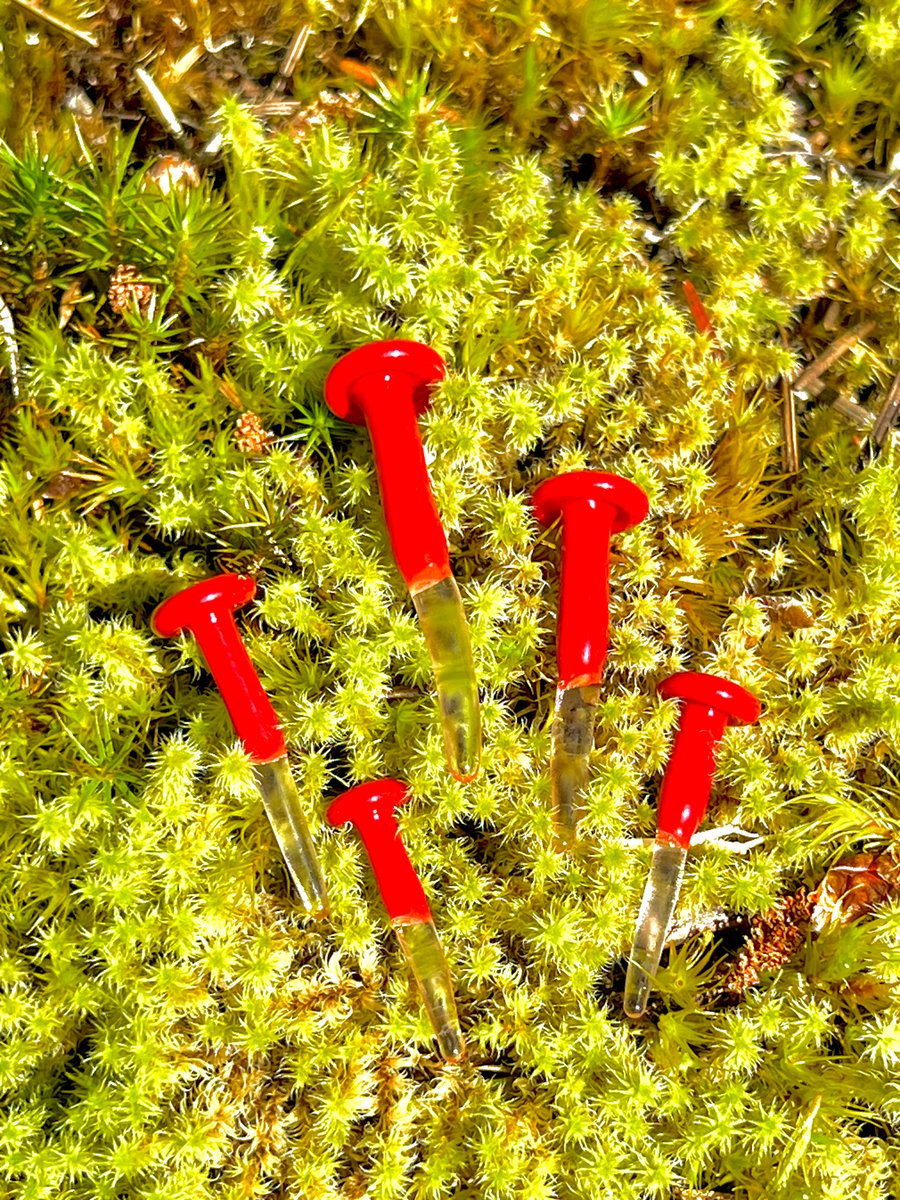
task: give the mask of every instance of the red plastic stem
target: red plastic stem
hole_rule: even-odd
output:
[[[271,703],[259,680],[237,628],[233,612],[254,597],[256,586],[253,579],[235,574],[223,574],[203,581],[171,597],[157,608],[151,619],[152,627],[159,636],[171,637],[187,628],[195,637],[224,700],[239,739],[247,753],[255,762],[272,762],[286,753],[284,736]]]
[[[395,561],[410,590],[414,592],[450,576],[451,570],[447,539],[433,496],[411,396],[405,395],[395,379],[370,377],[365,380],[367,424],[370,435],[377,469],[380,494]]]
[[[660,792],[658,814],[658,835],[686,849],[706,812],[712,790],[717,748],[728,724],[753,724],[759,718],[760,706],[755,697],[736,684],[716,676],[686,671],[671,677],[658,686],[660,694],[667,698],[677,698],[683,701],[681,718]]]
[[[364,345],[341,359],[331,371],[325,385],[325,400],[338,417],[358,423],[365,422],[370,433],[386,523],[396,563],[413,593],[451,576],[447,539],[435,505],[416,418],[428,405],[431,386],[443,377],[446,367],[440,356],[429,347],[412,341],[396,340]]]
[[[557,633],[558,685],[565,689],[597,684],[602,676],[608,649],[609,613],[609,544],[612,532],[614,512],[609,506],[595,506],[586,500],[569,504],[563,513],[559,611]]]
[[[557,646],[558,686],[563,689],[594,685],[601,680],[608,648],[609,610],[609,550],[611,537],[643,520],[648,510],[647,496],[633,483],[616,475],[581,470],[557,476],[545,482],[534,492],[533,505],[538,520],[547,525],[560,516],[562,524],[561,572]]]
[[[431,913],[422,885],[413,867],[401,838],[394,810],[407,801],[410,796],[406,784],[396,780],[385,779],[356,786],[342,794],[328,806],[326,819],[334,826],[352,823],[359,834],[371,863],[378,886],[390,919],[403,922],[431,921]]]

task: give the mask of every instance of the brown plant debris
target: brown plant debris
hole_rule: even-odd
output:
[[[879,905],[900,896],[900,851],[894,848],[880,854],[860,853],[840,862],[830,869],[816,892],[812,921],[814,931],[819,932],[830,924],[847,924],[866,915]]]
[[[108,293],[109,302],[114,312],[121,315],[129,306],[136,305],[142,315],[146,315],[153,295],[152,286],[141,278],[141,273],[138,267],[130,264],[119,264],[111,277]]]
[[[795,955],[805,940],[809,930],[815,899],[804,886],[798,891],[781,899],[771,908],[751,919],[750,933],[720,985],[723,992],[737,998],[760,981],[763,972],[777,970]]]
[[[235,442],[241,452],[249,456],[265,454],[273,437],[269,431],[265,430],[258,415],[251,411],[239,415],[236,424]]]
[[[148,170],[146,176],[148,182],[156,185],[163,194],[167,195],[174,191],[180,193],[200,185],[200,176],[197,166],[189,159],[175,153],[161,155]]]
[[[795,391],[806,390],[841,357],[856,345],[862,339],[874,330],[876,322],[869,320],[858,325],[836,339],[794,379],[790,386]]]

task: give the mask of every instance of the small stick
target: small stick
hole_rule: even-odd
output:
[[[841,302],[834,298],[829,304],[822,322],[823,327],[826,331],[831,332],[836,328],[840,317],[841,307]]]
[[[792,386],[786,378],[782,377],[782,414],[784,465],[785,470],[788,475],[796,475],[799,471],[800,462],[796,420],[796,411],[794,393]]]
[[[831,408],[850,421],[859,429],[871,429],[874,419],[874,415],[869,409],[846,396],[840,395],[831,403]]]
[[[91,35],[66,22],[61,18],[37,5],[30,0],[13,0],[21,8],[30,14],[44,21],[60,31],[74,38],[95,49],[99,47],[99,42]]]
[[[893,380],[884,403],[877,416],[870,435],[870,440],[878,451],[882,448],[892,427],[900,415],[900,373],[898,373]]]
[[[181,137],[184,132],[183,127],[163,94],[151,76],[142,68],[135,68],[134,73],[161,122],[174,137]]]
[[[279,69],[279,75],[285,78],[291,77],[304,51],[311,32],[311,26],[307,24],[300,27],[292,39]]]
[[[794,391],[806,390],[807,385],[818,379],[826,371],[841,357],[874,329],[877,323],[870,320],[861,324],[834,340],[825,351],[810,363],[793,381],[792,386]]]
[[[19,400],[19,356],[15,325],[12,314],[4,299],[0,296],[0,337],[5,345],[9,362],[10,382],[11,391],[14,399]]]

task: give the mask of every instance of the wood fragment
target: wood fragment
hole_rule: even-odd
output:
[[[878,413],[870,435],[870,440],[880,452],[893,426],[900,417],[900,372],[898,372],[891,385],[884,403]]]
[[[296,32],[289,45],[279,69],[279,74],[286,79],[293,74],[305,48],[311,32],[311,25],[303,25]]]
[[[849,420],[859,429],[869,429],[872,425],[875,416],[870,410],[844,395],[840,395],[831,403],[831,408]]]
[[[30,0],[13,0],[19,7],[31,15],[45,22],[60,31],[95,49],[99,47],[99,42],[91,35],[67,22],[58,16],[37,5]]]
[[[60,301],[58,319],[58,329],[64,329],[75,312],[77,304],[84,299],[81,287],[81,280],[75,279],[64,292]]]
[[[304,107],[300,101],[281,99],[265,99],[249,106],[251,111],[257,116],[262,117],[292,116]]]
[[[0,297],[0,335],[4,344],[9,365],[10,383],[13,398],[18,401],[19,395],[19,354],[14,321],[11,312],[2,297]]]
[[[794,391],[806,390],[808,385],[816,380],[856,344],[875,329],[876,323],[870,320],[862,323],[836,339],[794,379],[791,386]]]
[[[182,137],[184,130],[178,118],[152,77],[142,68],[135,68],[134,73],[146,97],[161,123],[174,137]]]
[[[789,475],[797,475],[800,467],[799,448],[796,419],[796,407],[793,387],[786,378],[782,377],[781,383],[782,391],[783,462],[785,473]]]
[[[172,66],[169,72],[172,78],[178,79],[194,66],[200,59],[204,55],[205,51],[201,45],[197,44],[189,48]]]
[[[842,306],[840,301],[833,299],[829,304],[822,322],[822,326],[826,331],[831,332],[837,327],[839,320]]]

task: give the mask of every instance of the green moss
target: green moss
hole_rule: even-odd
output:
[[[872,317],[876,330],[828,373],[835,388],[884,390],[895,368],[900,249],[890,170],[897,147],[894,65],[900,20],[890,5],[721,6],[668,12],[643,4],[446,8],[420,3],[353,15],[317,7],[307,51],[289,87],[303,106],[342,80],[337,57],[366,58],[389,81],[331,104],[325,124],[261,122],[231,100],[212,60],[171,71],[186,47],[230,31],[231,13],[149,14],[136,35],[178,111],[198,117],[197,146],[220,123],[226,152],[197,188],[165,195],[143,173],[149,149],[59,110],[77,53],[15,12],[5,66],[7,147],[0,165],[0,290],[13,315],[20,367],[16,395],[7,364],[0,491],[0,1196],[27,1199],[262,1197],[678,1198],[708,1188],[750,1198],[890,1197],[898,1192],[898,908],[821,938],[731,1009],[705,1002],[719,949],[697,936],[669,957],[655,1020],[632,1026],[620,1014],[620,970],[648,859],[622,839],[647,836],[676,715],[653,684],[681,667],[720,670],[760,692],[766,708],[759,728],[728,731],[710,816],[761,834],[764,845],[738,858],[710,844],[691,855],[683,905],[757,912],[802,881],[812,886],[847,846],[897,838],[900,467],[895,446],[860,471],[853,429],[824,403],[800,411],[801,474],[782,474],[779,380],[836,336],[821,325],[825,299],[840,301],[839,331]],[[387,548],[366,437],[330,417],[320,396],[326,370],[347,347],[389,335],[424,339],[446,355],[451,371],[421,424],[483,681],[486,747],[480,780],[464,788],[446,775],[425,647]],[[556,598],[555,543],[530,518],[530,490],[551,473],[584,466],[620,471],[647,488],[652,516],[615,544],[610,645],[582,854],[565,861],[551,850],[546,772]],[[193,643],[165,644],[151,635],[148,613],[166,593],[221,568],[252,571],[261,590],[241,629],[282,720],[334,900],[331,926],[303,920],[227,717]],[[414,798],[401,823],[455,971],[471,1063],[441,1067],[354,839],[323,824],[325,798],[380,773],[408,779]],[[301,14],[279,9],[240,17],[258,28],[251,74],[271,73]],[[112,17],[92,22],[102,48],[84,54],[111,103],[136,103],[137,89],[111,57]],[[118,266],[132,263],[149,289],[117,313],[107,291]],[[716,328],[723,358],[696,328],[679,284],[692,278]],[[251,410],[274,437],[262,454],[247,453],[236,420]],[[594,178],[576,187],[571,166],[590,153]]]

